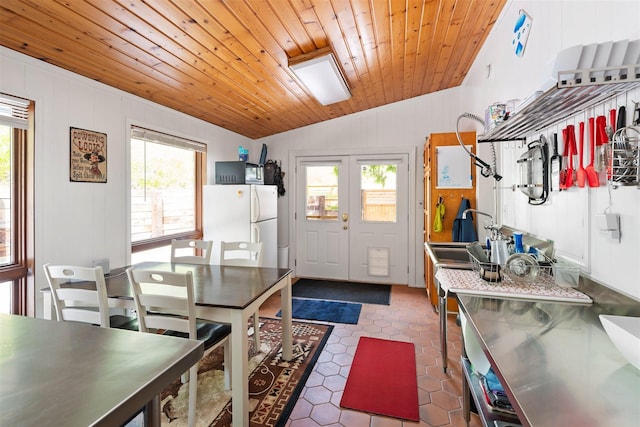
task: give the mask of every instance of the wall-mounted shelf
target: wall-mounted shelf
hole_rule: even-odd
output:
[[[479,135],[478,142],[492,142],[521,140],[555,123],[603,102],[612,97],[640,86],[640,64],[622,67],[609,67],[596,69],[563,71],[559,73],[558,84],[545,92],[513,115],[507,120],[484,135]]]

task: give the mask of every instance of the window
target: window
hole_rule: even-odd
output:
[[[32,243],[33,229],[32,217],[27,210],[33,196],[33,136],[32,128],[33,104],[27,100],[0,94],[0,312],[24,315],[32,315],[34,311],[32,294],[29,296],[28,283],[31,279],[27,277],[28,260],[33,258],[33,247]]]
[[[206,161],[206,145],[185,139],[134,126],[131,131],[131,233],[132,255],[132,262],[156,260],[168,260],[171,240],[175,238],[202,238],[201,204]]]

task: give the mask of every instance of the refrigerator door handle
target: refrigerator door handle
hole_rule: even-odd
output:
[[[257,222],[260,216],[260,202],[258,194],[256,190],[252,186],[251,197],[251,222]]]
[[[259,227],[257,225],[253,224],[252,223],[251,230],[251,243],[259,243],[261,242],[260,237]]]

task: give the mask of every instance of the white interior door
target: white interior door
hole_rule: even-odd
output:
[[[327,157],[298,157],[296,163],[296,276],[309,277],[370,282],[407,284],[408,277],[408,155],[343,156]]]

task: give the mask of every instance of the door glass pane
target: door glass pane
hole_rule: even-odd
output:
[[[327,220],[338,221],[338,166],[306,166],[306,220]]]
[[[12,246],[11,221],[12,215],[11,210],[12,172],[13,159],[12,146],[12,128],[5,125],[0,125],[0,265],[9,265],[15,263],[11,252]]]
[[[360,169],[361,220],[365,222],[396,222],[397,198],[396,178],[397,172],[397,165],[393,164],[361,164]]]

